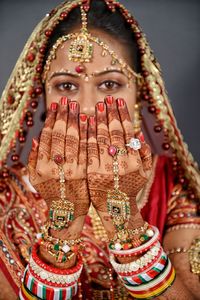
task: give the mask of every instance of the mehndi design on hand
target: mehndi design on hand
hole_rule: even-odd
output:
[[[79,105],[75,102],[71,102],[68,106],[68,102],[61,100],[61,104],[52,104],[46,119],[44,127],[42,131],[39,144],[32,148],[29,158],[29,162],[28,166],[30,178],[30,182],[37,191],[46,201],[49,209],[53,200],[54,204],[61,199],[60,194],[60,185],[59,166],[54,160],[56,155],[64,158],[62,166],[65,178],[65,198],[74,205],[74,220],[65,233],[66,234],[65,238],[69,237],[72,232],[74,236],[80,234],[83,224],[89,208],[89,197],[86,179],[86,166],[87,158],[86,145],[87,141],[86,137],[87,127],[87,118],[79,118]],[[74,143],[69,143],[70,139]],[[42,158],[39,161],[38,157]]]
[[[107,206],[107,192],[114,187],[113,169],[107,167],[113,165],[113,158],[109,155],[108,150],[110,145],[114,145],[119,149],[126,149],[127,153],[118,157],[119,169],[119,175],[120,191],[125,192],[129,198],[130,202],[130,213],[131,215],[128,224],[128,228],[140,227],[143,223],[135,201],[136,196],[148,179],[148,175],[146,171],[150,169],[151,163],[149,160],[149,166],[144,168],[143,163],[146,159],[146,157],[151,157],[150,147],[143,141],[141,141],[141,149],[136,151],[126,146],[134,136],[133,128],[126,104],[123,99],[119,99],[116,101],[110,96],[108,96],[104,104],[104,110],[98,110],[98,104],[97,107],[96,117],[93,118],[94,122],[89,122],[88,154],[88,158],[91,163],[88,167],[88,183],[91,200],[94,206],[97,210],[110,238],[114,235],[115,229],[113,222],[108,213]],[[94,155],[94,151],[90,151],[91,147],[96,150],[97,155]],[[107,139],[105,144],[104,140],[106,134]],[[122,168],[121,165],[126,166],[126,168]]]

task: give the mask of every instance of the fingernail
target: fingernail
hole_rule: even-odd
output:
[[[80,114],[80,119],[83,123],[84,122],[87,120],[87,115],[83,114]]]
[[[37,140],[33,138],[32,141],[32,149],[35,151],[37,148],[38,144]]]
[[[101,102],[97,104],[97,108],[99,112],[103,112],[104,110],[104,103]]]
[[[52,104],[51,102],[50,110],[54,112],[57,111],[58,105],[58,103],[53,102]]]
[[[106,99],[107,104],[111,105],[111,103],[112,105],[114,101],[114,97],[112,96],[107,96]]]
[[[60,101],[61,105],[67,105],[68,103],[68,98],[66,97],[62,97]]]
[[[119,107],[123,107],[125,103],[123,99],[122,98],[118,98],[117,101]]]
[[[95,123],[95,117],[93,116],[92,115],[89,119],[89,121],[90,125],[94,125]]]
[[[77,107],[77,103],[75,102],[70,102],[70,109],[74,111],[75,111]]]
[[[146,141],[145,140],[143,133],[141,132],[138,137],[139,139],[142,143]]]

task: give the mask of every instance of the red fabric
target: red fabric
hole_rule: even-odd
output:
[[[152,225],[157,226],[160,231],[161,237],[163,236],[164,228],[166,220],[167,207],[167,203],[170,197],[173,187],[173,173],[170,158],[161,155],[158,159],[156,168],[155,172],[155,176],[147,204],[144,207],[141,211],[143,218]]]

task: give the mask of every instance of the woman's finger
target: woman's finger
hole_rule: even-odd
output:
[[[35,171],[36,169],[38,154],[39,143],[38,142],[36,139],[33,139],[32,142],[32,146],[28,159],[28,163],[27,167],[29,172],[30,179],[32,178],[34,179],[36,171]]]
[[[112,96],[107,96],[105,100],[106,100],[107,111],[108,121],[108,125],[111,143],[111,144],[120,148],[125,148],[124,137],[123,133],[123,129],[121,125],[120,118],[119,116],[117,107],[116,102]]]
[[[130,142],[131,138],[134,138],[134,132],[133,125],[131,121],[131,120],[126,103],[125,103],[124,99],[120,98],[119,97],[116,101],[121,123],[122,124],[124,139],[125,137],[125,143],[127,144]],[[128,152],[131,153],[132,153],[133,150],[131,148],[127,147]]]
[[[65,148],[65,159],[67,164],[73,164],[74,162],[78,163],[79,145],[79,117],[78,119],[79,111],[79,104],[75,101],[71,101],[69,104],[68,122],[67,127],[66,135]]]
[[[88,172],[91,173],[92,173],[94,169],[95,173],[98,167],[99,169],[99,155],[97,143],[96,122],[96,118],[95,116],[91,116],[89,117],[88,130],[88,143],[87,148],[88,154],[87,152],[88,160]]]
[[[51,148],[52,132],[56,118],[58,103],[52,103],[47,113],[47,116],[45,122],[44,127],[41,133],[39,145],[38,158],[38,163],[40,166],[40,163],[48,163],[51,157]]]
[[[51,155],[52,159],[55,155],[60,154],[64,159],[65,144],[66,130],[67,126],[68,110],[68,101],[67,97],[62,97],[58,106],[57,114],[55,123],[52,131],[51,150]]]
[[[85,174],[84,175],[86,174],[86,170],[87,156],[87,132],[88,124],[87,115],[85,114],[80,114],[79,117],[79,133],[80,139],[79,148],[78,165],[82,167],[81,168]]]
[[[152,166],[152,155],[150,146],[145,142],[144,136],[142,132],[136,137],[139,139],[141,143],[141,148],[139,150],[140,155],[142,162],[144,171],[146,171],[151,170]]]
[[[107,161],[108,149],[110,145],[110,139],[108,125],[106,109],[106,104],[103,102],[98,102],[96,106],[96,110],[97,130],[97,144],[98,148],[100,165],[102,166],[104,165],[105,167],[105,163],[109,163]]]

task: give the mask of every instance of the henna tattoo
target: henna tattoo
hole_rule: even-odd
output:
[[[67,155],[66,154],[65,159],[66,163],[71,164],[73,164],[75,160],[76,162],[77,159],[73,156],[75,155],[69,155],[71,154]]]
[[[39,146],[39,154],[42,153],[44,155],[48,158],[50,157],[51,143],[51,132],[46,130],[43,130],[41,136]]]
[[[106,114],[101,112],[102,113],[97,113],[97,126],[101,126],[102,124],[107,126]]]
[[[71,178],[73,173],[71,169],[67,169],[65,172],[66,178],[67,179]]]
[[[113,169],[113,165],[110,163],[106,163],[105,166],[105,170],[109,173],[111,173]]]
[[[68,122],[68,128],[72,128],[76,130],[78,133],[78,111],[74,111],[73,113],[70,109],[69,113]]]
[[[88,146],[88,157],[91,158],[97,158],[98,160],[99,154],[98,156],[98,151],[97,144],[95,143],[89,143]]]
[[[126,161],[121,161],[120,164],[121,168],[126,169],[124,170],[128,169],[128,165]]]
[[[119,107],[119,113],[122,124],[123,123],[126,121],[127,121],[131,123],[131,119],[126,105],[123,106],[125,107]]]
[[[70,154],[74,155],[73,156],[73,157],[77,156],[77,155],[79,148],[79,143],[78,138],[75,137],[71,135],[67,135],[66,138],[66,140],[65,153]]]
[[[59,109],[56,119],[56,122],[63,121],[64,121],[65,125],[67,124],[67,115],[68,117],[67,110],[68,112],[67,107],[68,106],[61,105],[60,104]]]
[[[53,126],[55,122],[55,114],[56,116],[55,112],[54,112],[50,110],[48,110],[46,119],[44,124],[44,128],[53,128]]]
[[[44,156],[44,155],[41,151],[38,155],[38,160],[43,160]],[[45,155],[47,156],[47,152]]]
[[[109,145],[109,139],[106,137],[101,136],[97,136],[97,143],[101,145],[101,146],[105,145]]]
[[[56,154],[60,154],[63,155],[64,150],[65,138],[65,134],[61,131],[53,131],[52,136],[52,155]]]

